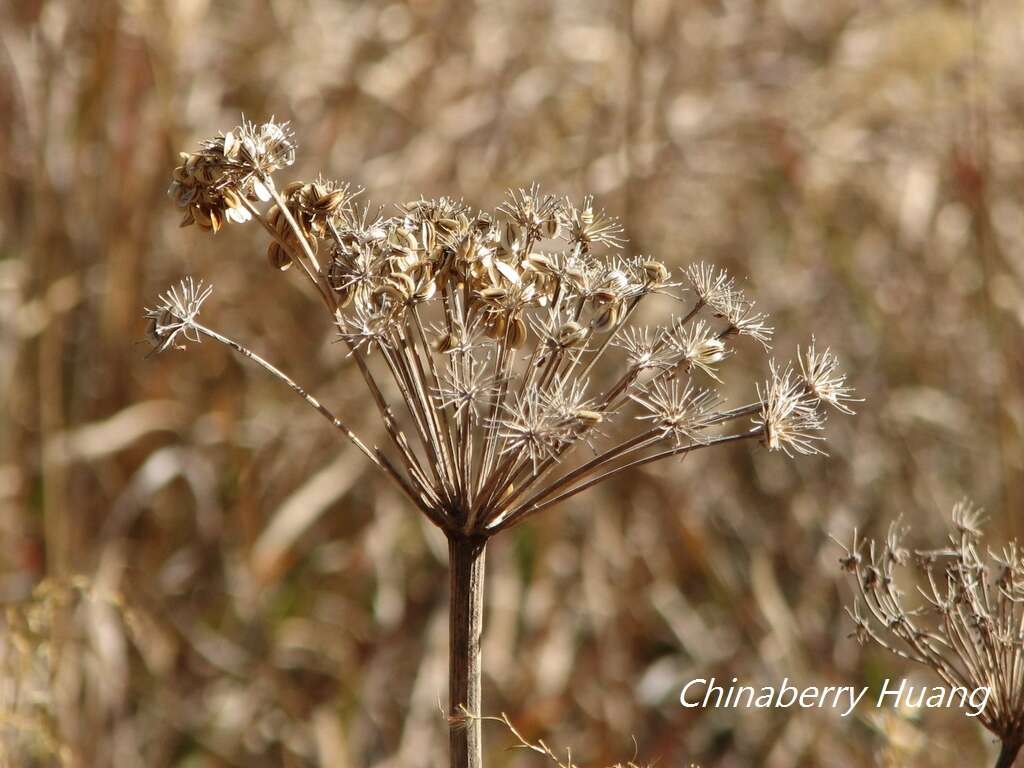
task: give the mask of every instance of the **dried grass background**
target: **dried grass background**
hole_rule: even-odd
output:
[[[141,307],[177,277],[191,272],[216,284],[205,318],[270,357],[365,431],[372,426],[356,376],[301,286],[266,266],[259,231],[231,225],[214,239],[183,229],[165,191],[178,151],[247,117],[291,119],[301,146],[294,179],[325,172],[362,185],[377,202],[451,193],[492,206],[509,186],[539,181],[551,192],[596,195],[623,220],[634,252],[651,253],[675,266],[706,258],[741,274],[781,329],[812,331],[837,350],[866,402],[857,418],[830,424],[830,457],[794,461],[743,447],[641,470],[540,518],[491,546],[484,645],[484,696],[489,715],[505,711],[525,736],[571,747],[579,763],[600,766],[638,754],[666,766],[974,765],[993,749],[980,728],[957,712],[895,713],[867,708],[845,721],[829,710],[683,710],[676,697],[690,677],[859,685],[918,671],[856,646],[840,607],[849,598],[828,533],[845,537],[855,525],[880,532],[899,513],[923,539],[941,537],[949,507],[965,492],[990,510],[993,537],[1022,532],[1024,252],[1024,69],[1024,10],[1015,2],[722,1],[428,2],[399,3],[7,0],[0,11],[0,600],[10,609],[0,637],[0,758],[9,766],[427,766],[444,762],[446,547],[368,464],[273,382],[213,344],[147,360]],[[490,766],[540,765],[538,755],[503,751],[513,740],[500,726],[484,727]],[[806,339],[777,338],[781,350]]]

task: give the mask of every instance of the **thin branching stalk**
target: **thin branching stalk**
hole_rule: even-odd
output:
[[[855,623],[855,635],[861,643],[873,642],[898,657],[929,666],[948,687],[973,691],[987,689],[989,693],[977,720],[1000,739],[1002,745],[996,766],[1011,766],[1024,741],[1024,550],[1015,541],[984,559],[980,545],[983,512],[964,500],[953,509],[953,529],[945,545],[937,549],[909,549],[902,543],[908,531],[897,522],[891,525],[884,544],[859,539],[856,533],[839,562],[855,582],[857,599],[847,611]],[[923,604],[908,608],[899,585],[900,569],[915,567],[928,587],[916,587]]]

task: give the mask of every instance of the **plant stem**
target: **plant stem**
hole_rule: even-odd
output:
[[[1011,768],[1021,747],[1021,744],[1007,741],[1003,741],[995,768]]]
[[[484,572],[486,538],[465,536],[454,532],[449,535],[450,577],[449,696],[450,768],[482,768],[480,707],[481,699],[481,663],[480,642],[482,629]]]

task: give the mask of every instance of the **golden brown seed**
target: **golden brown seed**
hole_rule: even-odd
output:
[[[553,268],[553,265],[549,257],[540,253],[530,253],[524,261],[527,267],[543,273],[550,273]]]
[[[610,303],[598,314],[592,322],[592,326],[595,332],[602,333],[608,331],[616,325],[619,314],[619,305],[615,303]]]
[[[643,267],[648,281],[654,285],[662,285],[668,282],[670,275],[668,268],[661,262],[652,260],[644,263]]]
[[[490,286],[480,291],[480,296],[483,300],[493,302],[499,301],[506,297],[507,293],[506,289],[494,286]]]
[[[604,420],[604,416],[600,412],[582,409],[576,411],[574,414],[578,420],[588,425],[594,425],[600,423]]]
[[[518,349],[522,347],[527,339],[527,326],[524,320],[519,317],[512,319],[512,323],[509,329],[508,340],[509,347],[513,349]]]
[[[484,327],[485,334],[490,338],[495,339],[503,338],[507,322],[504,314],[492,313],[485,322]]]
[[[579,345],[586,339],[587,333],[586,329],[578,323],[574,321],[570,321],[562,326],[558,331],[557,338],[559,344],[563,347],[574,347]]]
[[[420,235],[423,246],[424,249],[429,253],[434,250],[436,243],[436,233],[434,225],[428,221],[424,221],[421,226],[421,231]]]

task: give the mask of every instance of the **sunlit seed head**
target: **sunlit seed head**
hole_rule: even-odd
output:
[[[697,388],[689,384],[684,385],[677,380],[655,382],[648,392],[630,395],[646,412],[637,418],[649,421],[666,436],[670,437],[679,445],[689,442],[704,442],[707,438],[703,431],[713,425],[713,412],[722,400],[711,390]]]
[[[970,499],[963,499],[954,506],[952,513],[952,519],[954,527],[959,535],[972,539],[976,539],[981,537],[986,519],[983,509],[979,508]]]
[[[194,324],[203,304],[213,291],[212,286],[204,286],[202,281],[195,282],[192,277],[186,277],[159,297],[158,304],[154,307],[145,309],[145,315],[149,320],[149,337],[157,353],[172,348],[184,348],[179,339],[196,342],[200,340]]]
[[[795,376],[791,364],[779,370],[772,361],[771,366],[771,376],[763,386],[758,385],[758,394],[761,401],[761,411],[753,420],[755,424],[762,427],[764,431],[763,441],[770,450],[780,450],[790,457],[794,454],[809,455],[823,453],[818,444],[824,439],[819,433],[824,429],[824,419],[821,413],[807,398],[802,382]]]
[[[816,352],[813,336],[811,342],[805,353],[798,352],[798,360],[802,378],[809,392],[816,398],[843,413],[852,415],[854,411],[849,407],[849,403],[861,401],[853,396],[853,388],[846,385],[847,375],[839,371],[838,360],[828,347],[820,354]]]
[[[442,384],[436,390],[438,407],[443,408],[452,408],[455,415],[467,411],[475,418],[479,416],[479,407],[497,393],[498,385],[493,373],[489,368],[489,361],[471,359],[464,365],[450,356]]]
[[[771,349],[770,342],[774,333],[774,328],[767,324],[767,314],[753,311],[754,303],[749,300],[739,291],[732,291],[719,298],[717,305],[713,305],[716,316],[723,318],[728,322],[728,326],[724,332],[725,335],[737,335],[749,337],[761,344],[766,351]]]
[[[631,369],[635,369],[638,373],[654,369],[662,370],[667,368],[673,360],[673,351],[671,345],[663,342],[666,338],[666,331],[662,329],[654,329],[648,326],[626,326],[613,339],[612,344],[626,351],[628,365]]]
[[[708,305],[717,310],[730,295],[733,291],[734,281],[724,269],[720,269],[704,262],[689,265],[685,273],[694,293],[702,303]]]
[[[682,327],[675,323],[671,324],[674,331],[667,336],[670,346],[680,356],[683,363],[688,369],[698,369],[719,382],[715,367],[727,356],[728,352],[724,341],[719,338],[720,333],[703,320],[698,320]]]
[[[597,244],[612,248],[620,248],[625,242],[622,228],[617,219],[609,216],[602,210],[595,210],[592,196],[587,196],[579,208],[566,199],[562,235],[570,244],[579,246],[587,253]]]

